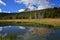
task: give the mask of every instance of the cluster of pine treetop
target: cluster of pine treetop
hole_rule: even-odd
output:
[[[55,7],[53,8],[49,8],[41,10],[28,11],[21,12],[17,13],[2,13],[4,12],[0,13],[0,19],[33,19],[46,18],[60,18],[60,7]]]

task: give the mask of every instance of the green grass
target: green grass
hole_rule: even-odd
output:
[[[9,20],[0,20],[0,25],[19,25],[22,26],[20,25],[25,26],[30,26],[43,27],[51,27],[60,28],[60,19],[49,19],[45,18],[47,19],[21,19]]]

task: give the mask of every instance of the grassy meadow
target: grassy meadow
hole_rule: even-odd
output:
[[[33,25],[38,25],[43,24],[52,25],[57,28],[60,28],[60,19],[58,18],[54,19],[50,18],[52,19],[44,18],[46,19],[18,19],[6,20],[0,20],[0,23],[12,23],[10,22],[15,23],[19,23],[23,25],[27,24],[26,25],[32,24],[31,25],[35,24]]]

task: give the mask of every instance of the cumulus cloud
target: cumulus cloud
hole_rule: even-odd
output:
[[[46,0],[15,0],[15,2],[20,3],[22,3],[26,5],[26,7],[27,7],[34,10],[37,9],[43,9],[51,7],[50,3]],[[35,7],[36,5],[38,7]],[[35,6],[33,6],[34,4]]]
[[[38,10],[42,9],[46,9],[42,6],[38,6],[37,10],[38,8]]]
[[[37,9],[33,6],[31,5],[27,7],[31,10],[33,10]]]
[[[2,9],[0,9],[0,12],[2,12]]]
[[[19,9],[18,12],[22,12],[26,10],[24,9]]]
[[[6,5],[6,3],[1,0],[0,0],[0,4],[4,5],[5,7]]]

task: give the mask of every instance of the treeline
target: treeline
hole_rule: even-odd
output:
[[[0,13],[0,19],[34,19],[47,18],[60,18],[60,7],[56,7],[52,8],[49,8],[41,10],[29,11],[22,12],[18,13]]]

